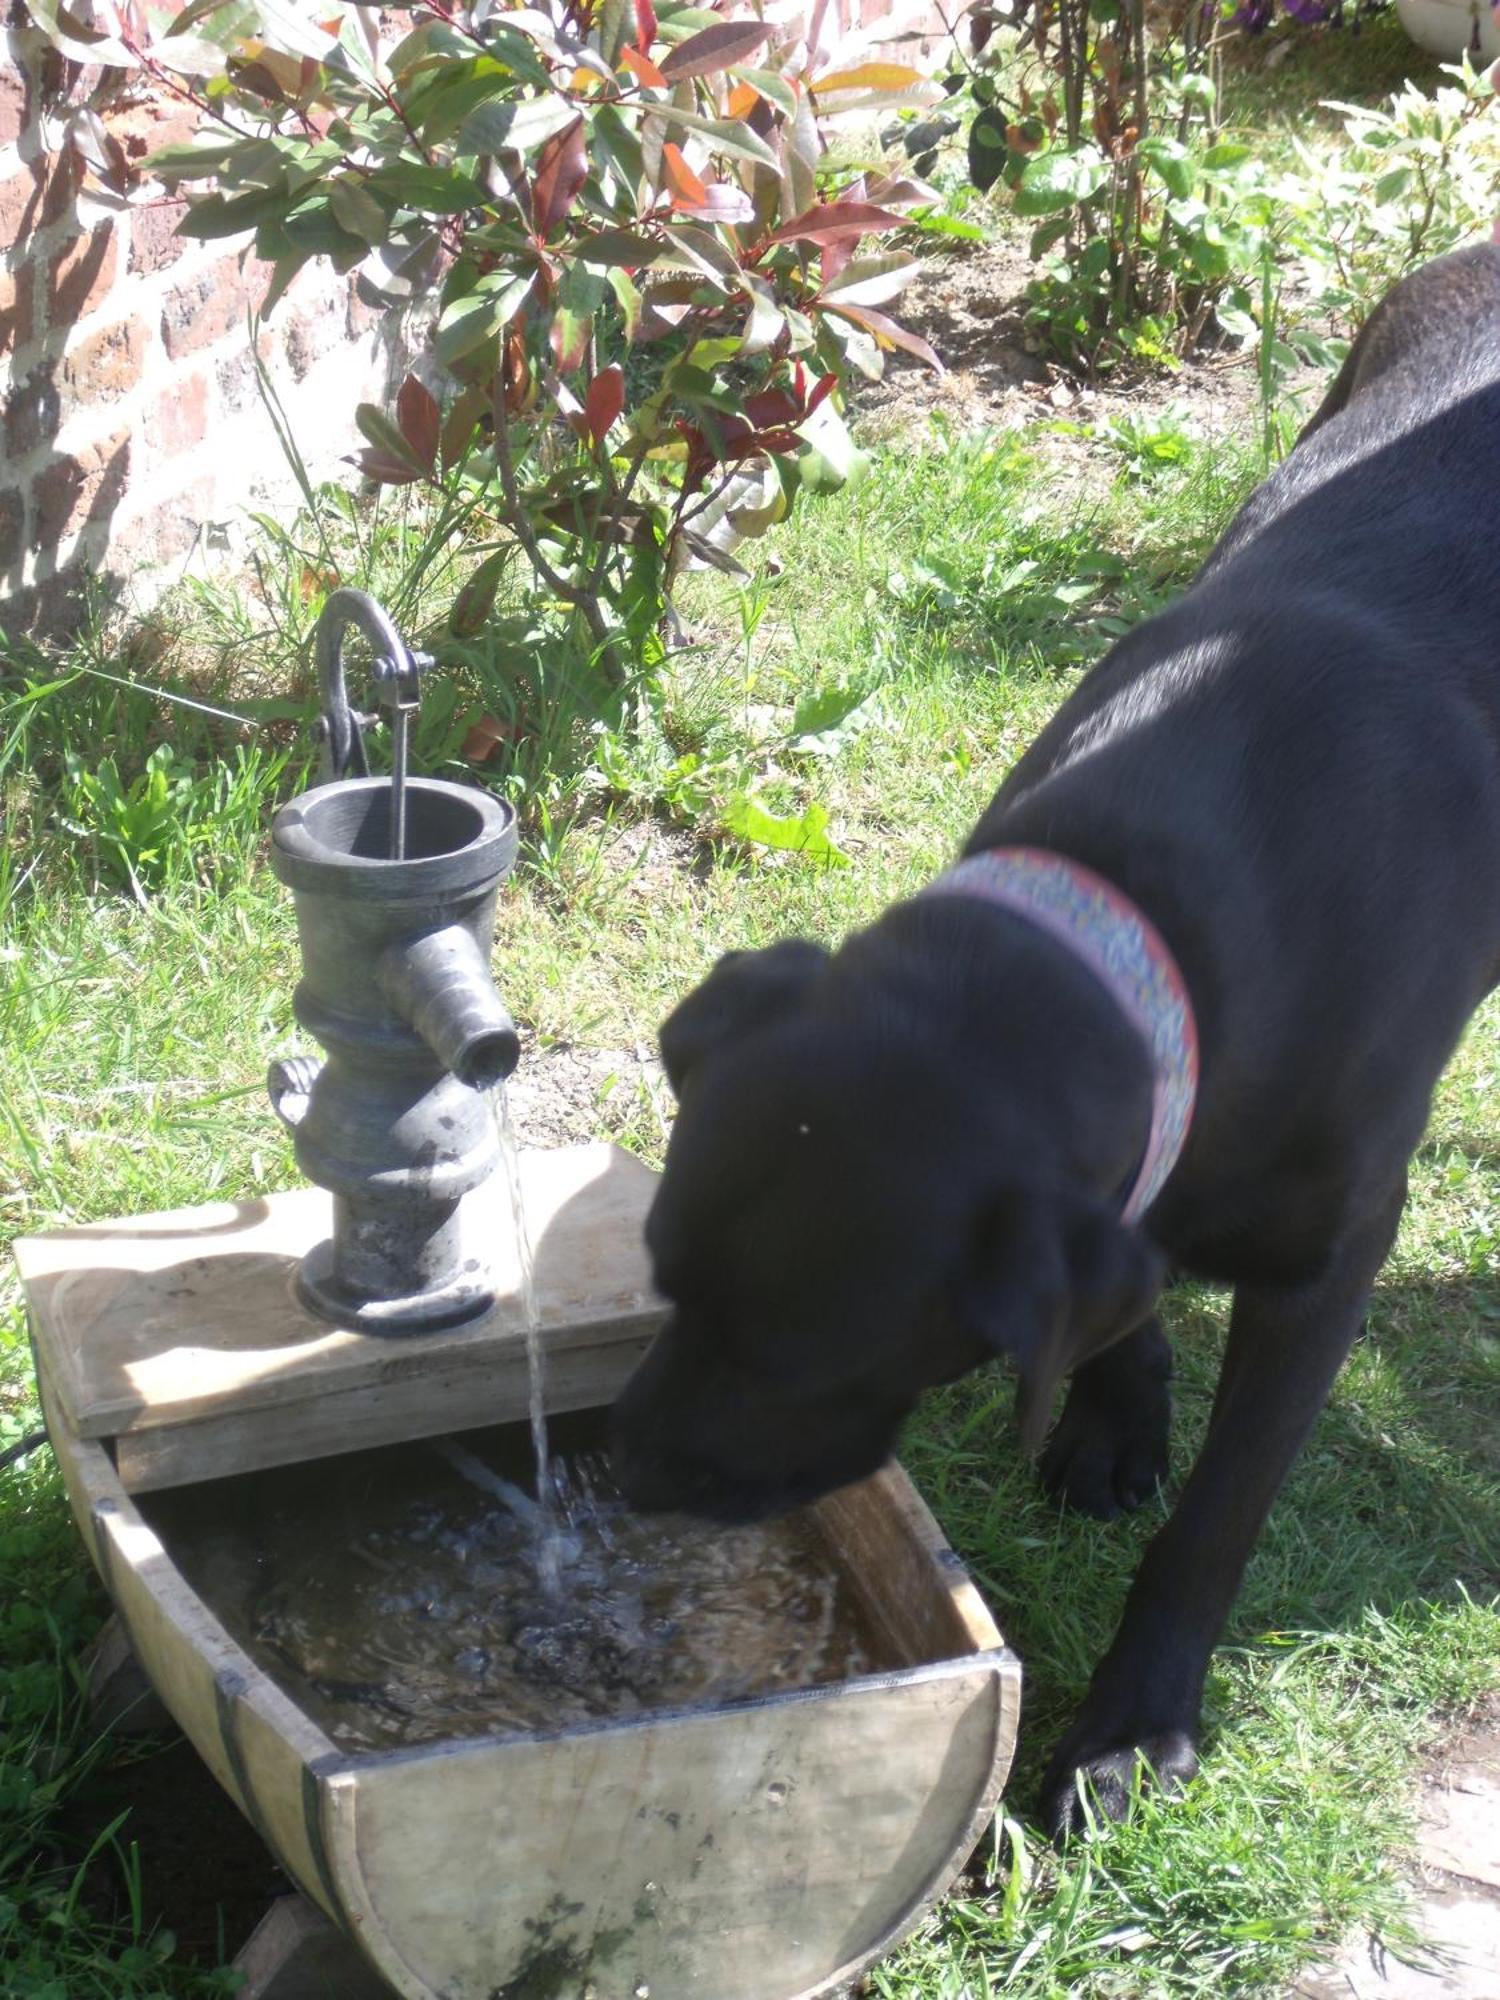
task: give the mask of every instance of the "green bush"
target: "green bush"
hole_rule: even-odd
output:
[[[361,469],[374,481],[436,488],[451,526],[486,554],[452,610],[457,635],[476,633],[517,555],[614,686],[654,659],[674,577],[688,564],[737,570],[733,547],[785,517],[799,493],[837,489],[858,463],[838,405],[850,374],[878,375],[893,348],[937,360],[888,310],[916,267],[910,254],[880,246],[931,193],[912,179],[825,172],[829,120],[930,100],[919,73],[899,63],[829,59],[800,28],[664,0],[578,0],[554,13],[488,4],[416,6],[397,44],[384,47],[368,7],[294,0],[194,0],[153,38],[140,18],[127,33],[106,0],[31,0],[32,13],[65,55],[129,67],[201,108],[201,131],[146,164],[161,181],[187,192],[186,235],[253,241],[274,268],[266,313],[310,259],[356,273],[367,297],[420,308],[432,302],[426,363],[404,381],[392,411],[360,406]],[[123,153],[92,109],[75,116],[70,134],[90,172],[122,192],[131,177]]]

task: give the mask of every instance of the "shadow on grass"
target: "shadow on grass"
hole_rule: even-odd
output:
[[[1400,1621],[1435,1605],[1491,1601],[1500,1589],[1500,1439],[1494,1419],[1500,1359],[1472,1285],[1394,1281],[1377,1289],[1367,1325],[1260,1538],[1222,1644],[1250,1656],[1285,1649],[1289,1635],[1354,1635],[1374,1615]],[[1092,1668],[1109,1643],[1144,1547],[1167,1514],[1203,1437],[1222,1350],[1229,1296],[1185,1286],[1166,1307],[1178,1363],[1172,1490],[1133,1516],[1107,1524],[1060,1511],[1041,1491],[1018,1452],[1008,1380],[992,1370],[932,1398],[909,1431],[902,1454],[960,1554],[973,1570],[1026,1671],[1017,1764],[1008,1795],[1014,1813],[1030,1815],[1042,1764],[1084,1692]],[[1211,1675],[1205,1745],[1236,1721]]]

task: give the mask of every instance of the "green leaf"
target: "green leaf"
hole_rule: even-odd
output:
[[[868,687],[856,683],[847,685],[834,684],[807,694],[798,702],[793,716],[788,747],[792,751],[827,757],[835,755],[861,730],[875,719],[878,704],[876,695]]]
[[[867,470],[869,461],[855,446],[842,417],[830,397],[797,430],[804,442],[794,461],[800,485],[808,491],[819,493],[833,492],[862,478]]]
[[[480,280],[473,291],[449,303],[440,317],[435,345],[438,360],[447,368],[504,328],[523,307],[535,283],[535,272],[515,274],[491,274]]]
[[[577,106],[560,94],[501,102],[491,101],[479,105],[464,118],[459,134],[460,151],[493,155],[503,151],[532,152],[573,122],[579,115]]]
[[[903,252],[886,252],[853,259],[847,264],[833,283],[824,288],[822,296],[829,304],[877,306],[897,297],[919,270],[917,259]]]
[[[1151,137],[1142,141],[1137,150],[1140,157],[1154,170],[1174,196],[1185,199],[1192,193],[1197,173],[1187,147],[1180,141],[1167,137]]]
[[[727,156],[744,159],[758,165],[777,168],[779,163],[772,149],[743,121],[711,118],[700,113],[657,102],[647,105],[624,104],[620,110],[647,110],[669,128],[679,124],[710,137],[716,151]]]
[[[356,424],[361,433],[379,453],[411,467],[418,474],[425,469],[397,425],[376,406],[362,401],[356,408],[355,417]]]
[[[730,68],[729,74],[736,81],[747,83],[779,111],[789,118],[796,114],[797,94],[788,81],[774,72],[750,66],[736,65]]]
[[[1000,177],[1005,167],[1009,150],[1006,118],[998,108],[986,106],[976,115],[970,128],[968,147],[969,174],[976,188],[983,192],[988,190]]]
[[[259,226],[265,220],[283,215],[291,200],[290,192],[284,184],[270,189],[256,189],[230,198],[217,193],[191,201],[179,224],[178,234],[203,240],[215,240],[244,233]]]
[[[620,308],[627,342],[633,344],[638,336],[643,301],[641,292],[625,269],[615,266],[607,271],[607,280]]]
[[[1031,160],[1024,169],[1014,204],[1016,213],[1025,217],[1057,213],[1078,205],[1096,193],[1109,177],[1109,163],[1095,147],[1087,146],[1072,152],[1054,151]]]
[[[1201,157],[1200,164],[1205,171],[1216,172],[1237,166],[1253,156],[1253,148],[1243,143],[1225,141],[1210,147]]]
[[[607,162],[633,205],[645,172],[640,138],[627,125],[614,105],[600,105],[592,116],[590,127],[591,153]]]
[[[747,793],[730,800],[722,812],[722,824],[728,833],[756,845],[800,853],[827,866],[849,866],[849,859],[827,834],[829,816],[825,808],[815,803],[798,815],[773,813]]]
[[[347,174],[329,184],[330,205],[335,219],[343,229],[373,246],[383,242],[388,232],[390,218],[382,205],[361,183],[357,176]]]
[[[365,184],[370,193],[381,197],[397,206],[428,214],[457,213],[486,206],[488,198],[478,182],[470,176],[454,170],[409,162],[403,159],[369,174]]]
[[[472,573],[458,593],[449,615],[449,630],[455,637],[476,637],[493,607],[497,590],[505,569],[514,551],[513,545],[506,545],[485,558]]]

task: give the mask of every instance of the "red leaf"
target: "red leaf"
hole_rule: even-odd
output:
[[[708,198],[706,186],[687,163],[680,149],[674,142],[668,141],[662,147],[662,158],[664,176],[677,200],[697,207],[706,204]]]
[[[637,48],[642,55],[648,55],[658,33],[658,24],[652,0],[635,0],[635,13],[637,28]]]
[[[887,209],[866,203],[817,203],[772,234],[768,240],[772,244],[790,241],[826,243],[902,226],[903,218]]]
[[[804,420],[812,415],[837,385],[837,374],[830,372],[820,378],[807,402]]]
[[[654,62],[646,55],[627,45],[621,48],[620,59],[639,81],[654,87],[669,88],[668,80]]]
[[[785,389],[773,387],[756,393],[744,399],[743,406],[744,414],[757,429],[786,426],[795,421],[801,422],[806,414],[798,398]]]
[[[544,143],[540,151],[532,191],[532,223],[538,237],[545,239],[571,208],[588,175],[589,167],[583,132],[583,120],[580,116]]]
[[[420,470],[393,456],[373,448],[365,448],[358,453],[349,456],[346,461],[356,465],[365,476],[380,484],[399,484],[412,483],[423,477]]]
[[[846,237],[824,245],[820,257],[821,289],[826,290],[831,287],[853,257],[857,241],[852,237]]]
[[[396,402],[397,425],[403,437],[426,469],[430,472],[436,461],[442,425],[440,409],[435,399],[415,375],[409,373],[401,385]]]
[[[945,372],[939,357],[927,342],[878,310],[865,306],[842,305],[829,301],[823,308],[861,326],[874,335],[880,346],[900,348],[921,360],[940,374]]]
[[[756,54],[772,32],[770,24],[752,21],[715,23],[682,41],[664,59],[661,65],[662,73],[673,82],[713,74],[747,61]]]
[[[801,449],[805,441],[792,430],[783,428],[758,433],[748,439],[736,440],[726,448],[725,458],[743,457],[761,452],[769,454],[793,453]]]
[[[623,372],[619,364],[612,364],[600,372],[589,385],[585,398],[584,411],[587,433],[594,444],[600,444],[624,407],[624,389]]]

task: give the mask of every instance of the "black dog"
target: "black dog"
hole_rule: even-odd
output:
[[[1166,1471],[1170,1353],[1153,1307],[1166,1265],[1236,1287],[1228,1345],[1205,1446],[1131,1588],[1121,1625],[1045,1778],[1045,1810],[1059,1833],[1078,1821],[1077,1772],[1121,1813],[1138,1753],[1167,1785],[1191,1776],[1204,1673],[1265,1516],[1347,1353],[1395,1229],[1435,1083],[1472,1010],[1500,975],[1500,249],[1486,245],[1423,267],[1378,308],[1295,451],[1244,507],[1184,599],[1128,636],[1082,683],[1009,777],[968,844],[969,855],[1042,849],[1105,879],[1163,937],[1190,996],[1202,1065],[1196,1112],[1178,1163],[1138,1227],[1121,1215],[1151,1133],[1157,1064],[1118,997],[1071,945],[957,878],[890,911],[832,955],[805,941],[725,958],[662,1028],[662,1055],[681,1106],[647,1233],[658,1282],[676,1310],[616,1407],[616,1464],[636,1501],[740,1520],[786,1508],[874,1470],[923,1389],[1001,1355],[1020,1371],[1024,1435],[1045,1424],[1060,1376],[1073,1380],[1041,1465],[1053,1493],[1099,1515],[1140,1504]]]

